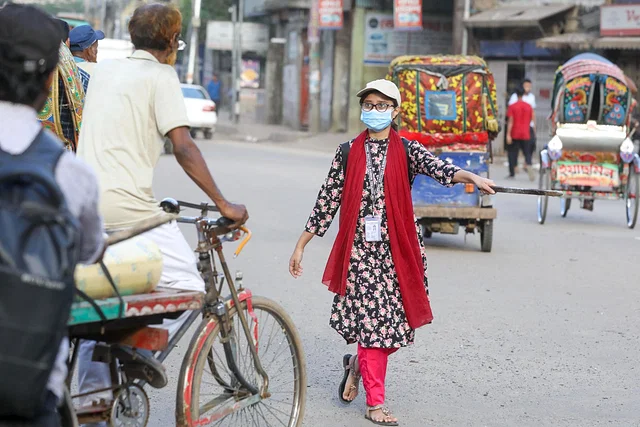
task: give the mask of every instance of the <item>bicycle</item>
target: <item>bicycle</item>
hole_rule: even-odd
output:
[[[205,426],[273,426],[298,427],[303,423],[306,393],[306,364],[300,338],[293,322],[283,308],[267,298],[255,296],[242,285],[242,273],[238,272],[233,280],[222,250],[222,242],[237,241],[245,235],[235,252],[237,257],[251,237],[251,232],[243,227],[234,231],[230,230],[231,221],[225,218],[209,218],[207,213],[219,211],[216,207],[205,203],[195,204],[165,198],[161,203],[162,210],[176,216],[184,208],[199,209],[201,214],[197,217],[179,216],[177,222],[196,225],[197,239],[198,269],[205,283],[205,291],[200,310],[194,310],[171,339],[165,349],[155,353],[155,358],[162,363],[191,326],[201,317],[183,360],[178,381],[176,404],[176,425],[182,427]],[[150,410],[148,398],[144,390],[145,381],[127,378],[123,364],[115,360],[110,360],[113,384],[114,401],[111,407],[101,412],[78,417],[81,423],[108,420],[112,426],[125,426],[143,427],[147,425]],[[99,322],[104,336],[106,325],[126,325],[128,318],[106,322]],[[149,316],[156,321],[169,317],[177,317],[177,313]],[[70,379],[78,352],[74,351],[71,360]],[[229,291],[228,297],[221,295],[225,282]],[[76,349],[81,335],[75,338]],[[95,390],[85,395],[105,390]]]

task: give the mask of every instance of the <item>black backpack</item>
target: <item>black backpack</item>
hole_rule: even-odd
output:
[[[348,158],[351,146],[352,140],[340,144],[340,148],[342,156],[342,162],[341,162],[345,178],[346,176],[346,171]],[[407,159],[408,174],[408,178],[410,186],[412,185],[412,180],[410,167],[409,146],[410,141],[405,138],[402,138],[403,145],[406,153]]]
[[[0,417],[14,416],[33,418],[46,396],[46,386],[62,339],[65,335],[74,289],[74,270],[79,258],[80,226],[68,209],[64,197],[55,179],[55,168],[64,150],[57,140],[42,130],[28,149],[20,155],[12,155],[0,150]]]

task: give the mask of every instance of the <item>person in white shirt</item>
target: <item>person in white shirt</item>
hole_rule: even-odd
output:
[[[91,75],[91,90],[87,94],[77,155],[91,165],[97,172],[101,188],[101,211],[108,232],[131,227],[137,223],[164,214],[152,191],[153,172],[163,151],[165,136],[172,141],[175,158],[190,178],[219,208],[221,215],[236,222],[236,226],[246,222],[248,215],[245,206],[231,203],[221,194],[200,151],[191,138],[189,131],[189,122],[179,80],[174,66],[179,48],[185,44],[180,39],[183,17],[174,5],[156,3],[142,6],[136,9],[129,23],[129,31],[135,50],[129,58],[107,60],[96,65]],[[163,255],[163,268],[160,285],[175,289],[204,291],[204,283],[197,269],[195,255],[174,221],[143,234],[158,245]],[[94,345],[83,342],[79,359],[80,393],[106,388],[111,385],[108,365],[90,361]],[[108,402],[112,399],[111,392],[89,395],[90,400]],[[185,317],[164,324],[172,337]],[[82,405],[91,405],[92,401],[84,401]]]
[[[531,156],[535,150],[536,146],[537,137],[536,136],[535,113],[536,107],[536,98],[532,91],[532,83],[529,78],[525,78],[522,84],[522,89],[524,90],[524,94],[522,100],[531,106],[534,112],[533,117],[531,123],[531,139],[529,143],[528,149]],[[511,96],[508,103],[509,106],[513,104],[519,100],[515,92]]]

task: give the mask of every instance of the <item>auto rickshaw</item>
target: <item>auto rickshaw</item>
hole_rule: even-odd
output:
[[[540,154],[541,167],[539,185],[540,189],[564,191],[560,211],[561,217],[566,217],[574,199],[579,202],[582,209],[592,211],[596,200],[624,200],[627,226],[633,230],[638,216],[640,181],[640,158],[630,137],[633,133],[630,116],[637,104],[632,94],[638,89],[616,65],[601,56],[591,53],[584,53],[576,56],[561,66],[556,72],[552,102],[551,122],[553,137]],[[541,225],[545,223],[549,197],[541,196],[538,200],[538,220]]]
[[[422,143],[435,155],[451,163],[484,177],[489,177],[489,164],[492,160],[491,143],[499,132],[496,90],[494,79],[484,60],[475,56],[460,56],[439,55],[435,56],[404,56],[396,58],[390,65],[387,78],[395,82],[399,88],[403,99],[398,127],[402,137]],[[493,224],[497,214],[490,196],[483,196],[474,185],[468,184],[445,188],[429,177],[418,175],[413,185],[412,194],[415,215],[421,227],[424,238],[429,238],[435,232],[446,234],[458,234],[462,225],[465,233],[479,231],[482,252],[491,252],[493,236]]]

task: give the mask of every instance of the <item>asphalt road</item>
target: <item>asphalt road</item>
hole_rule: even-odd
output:
[[[559,200],[551,201],[547,223],[543,227],[536,222],[536,197],[498,194],[494,203],[498,209],[492,253],[481,253],[478,235],[435,235],[428,242],[430,289],[435,321],[417,332],[416,344],[391,356],[388,375],[387,402],[404,426],[470,426],[539,427],[640,426],[640,374],[639,367],[640,282],[638,278],[640,232],[626,229],[623,202],[596,202],[594,212],[583,211],[574,205],[567,218],[559,218]],[[335,395],[341,376],[341,356],[352,351],[328,325],[332,296],[319,281],[337,227],[333,227],[324,239],[314,239],[304,256],[305,276],[297,281],[288,276],[287,262],[330,164],[331,154],[267,145],[215,141],[200,144],[212,171],[227,198],[247,204],[254,237],[241,256],[230,264],[244,272],[245,284],[256,294],[274,299],[286,308],[299,328],[306,352],[308,383],[305,426],[370,426],[364,419],[364,393],[349,407],[342,406]],[[197,202],[204,200],[202,193],[192,184],[171,156],[163,156],[157,169],[155,189],[158,198],[168,196]],[[152,407],[151,427],[174,425],[175,389],[182,355],[187,339],[167,361],[171,384],[161,391],[149,390]],[[522,174],[514,184],[497,179],[500,184],[531,185]],[[492,176],[504,177],[507,171],[502,167],[494,167]],[[190,242],[196,241],[193,229],[183,228]]]

